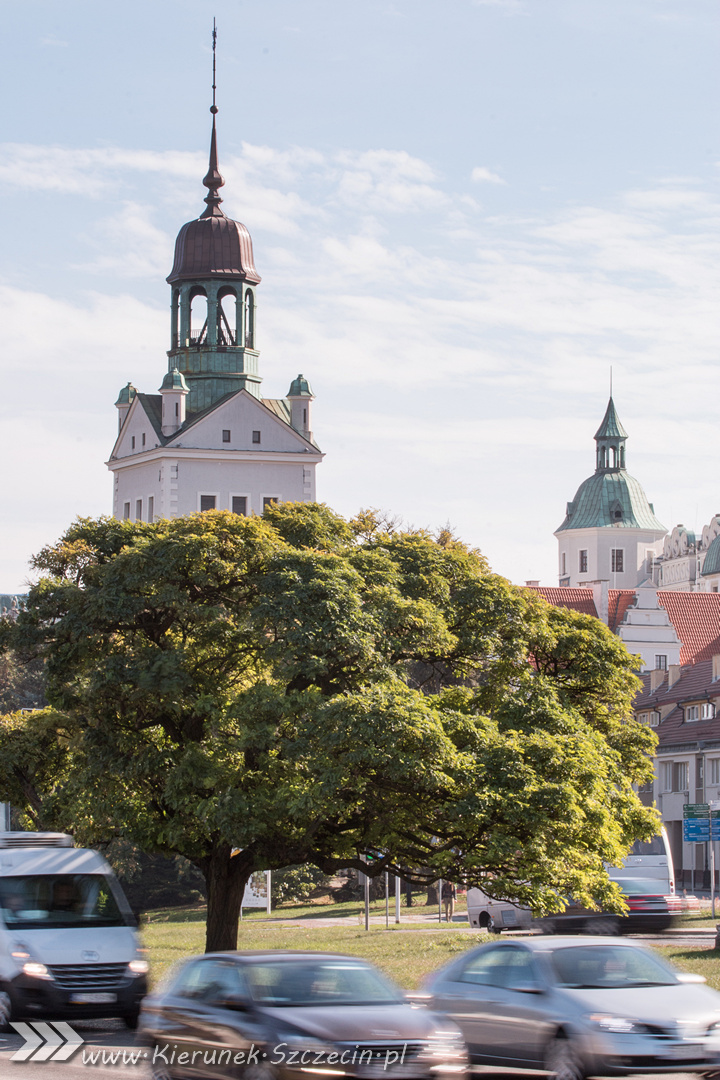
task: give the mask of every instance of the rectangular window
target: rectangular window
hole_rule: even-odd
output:
[[[200,495],[200,511],[203,512],[213,510],[216,508],[216,495]]]
[[[265,496],[262,501],[263,505],[263,510],[270,505],[277,504],[279,500],[279,496]]]
[[[135,436],[131,436],[131,449],[135,450],[136,441]]]
[[[587,550],[580,550],[579,555],[579,573],[586,573],[588,569],[588,554]]]
[[[154,497],[150,496],[148,499],[148,506],[147,521],[151,524],[154,520]]]
[[[611,572],[618,573],[624,572],[624,549],[611,549]]]
[[[232,496],[232,512],[239,515],[247,516],[247,496]]]
[[[130,520],[130,501],[124,503],[123,516],[123,520]]]
[[[702,704],[700,712],[700,718],[704,720],[707,719],[711,719],[715,716],[715,711],[713,703],[707,702]]]
[[[222,429],[222,439],[223,443],[231,443],[231,429]]]
[[[699,708],[696,704],[692,706],[687,706],[685,709],[685,721],[688,722],[697,721],[699,718]]]
[[[146,446],[146,434],[142,432],[141,441],[142,446]]]
[[[667,670],[667,655],[659,655],[655,654],[655,670]]]
[[[673,772],[673,762],[665,761],[660,763],[660,789],[664,792],[668,792],[672,790]]]
[[[673,762],[673,786],[672,790],[676,792],[685,792],[689,790],[689,766],[687,762]]]
[[[644,712],[646,713],[643,713],[639,714],[637,718],[640,723],[647,724],[648,722],[648,713]]]
[[[658,727],[660,720],[660,713],[656,710],[654,710],[649,713],[648,725],[652,727]]]
[[[136,504],[135,517],[136,521],[142,521],[142,499],[137,499]]]
[[[261,444],[261,432],[258,430],[252,430],[252,444]]]
[[[564,576],[566,573],[566,554],[564,551],[561,555],[561,574]]]
[[[714,785],[720,785],[720,758],[713,758],[709,760],[710,770],[710,783]]]

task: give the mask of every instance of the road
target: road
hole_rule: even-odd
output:
[[[85,1042],[67,1062],[39,1061],[11,1061],[12,1055],[24,1045],[24,1039],[16,1033],[0,1035],[0,1077],[4,1080],[15,1077],[19,1080],[87,1080],[90,1074],[121,1080],[148,1080],[150,1052],[135,1045],[135,1033],[127,1030],[121,1021],[111,1020],[74,1021],[72,1027]],[[678,929],[655,934],[633,935],[633,939],[650,946],[661,945],[672,945],[684,948],[711,949],[714,942],[715,932],[712,928],[692,930]],[[507,1080],[508,1076],[523,1077],[538,1076],[531,1073],[511,1073],[488,1069],[481,1069],[476,1072],[485,1080]],[[644,1075],[642,1080],[697,1080],[697,1074],[670,1074]]]

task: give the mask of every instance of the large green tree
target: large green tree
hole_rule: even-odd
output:
[[[641,805],[632,787],[651,776],[652,732],[633,721],[629,706],[638,682],[623,644],[596,620],[552,607],[490,572],[483,557],[449,535],[397,530],[369,512],[348,523],[320,504],[270,506],[262,518],[212,512],[147,524],[104,519],[79,521],[33,561],[41,575],[19,620],[0,632],[0,643],[46,663],[49,711],[5,718],[0,729],[0,796],[23,810],[35,826],[69,829],[86,845],[124,836],[147,852],[184,855],[204,873],[208,892],[207,949],[236,948],[239,907],[245,883],[253,871],[311,862],[329,874],[342,867],[366,868],[362,857],[374,853],[370,873],[389,871],[414,880],[459,879],[545,912],[558,909],[567,893],[584,903],[619,903],[602,866],[622,859],[633,839],[653,834],[657,819]]]

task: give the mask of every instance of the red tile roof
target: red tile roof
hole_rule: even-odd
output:
[[[720,593],[689,593],[670,591],[658,591],[658,600],[667,611],[671,621],[683,646],[680,657],[680,664],[694,663],[711,659],[713,655],[720,654]]]
[[[669,591],[658,591],[658,601],[666,610],[682,644],[680,663],[684,665],[711,659],[713,655],[720,655],[720,593],[693,593]],[[553,605],[574,610],[597,617],[592,589],[577,587],[531,587]],[[610,589],[608,594],[610,627],[614,632],[622,622],[635,597],[635,590],[629,589],[618,590]]]
[[[598,617],[591,589],[579,587],[549,587],[527,586],[533,591],[538,593],[549,603],[555,606],[571,609],[587,615]]]

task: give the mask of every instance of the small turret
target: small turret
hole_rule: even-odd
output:
[[[126,386],[122,388],[115,403],[115,405],[118,410],[118,433],[121,430],[130,407],[137,393],[136,388],[129,381]]]
[[[291,412],[291,426],[305,437],[308,441],[312,441],[311,404],[315,398],[308,380],[300,373],[292,382],[286,398],[290,402]]]
[[[167,437],[173,434],[184,424],[186,415],[186,404],[185,400],[189,392],[187,384],[182,373],[175,366],[164,376],[159,392],[162,397],[162,434]]]

